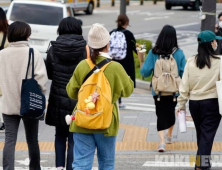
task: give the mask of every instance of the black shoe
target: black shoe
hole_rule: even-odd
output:
[[[5,132],[5,127],[3,122],[2,125],[0,128],[0,132]]]

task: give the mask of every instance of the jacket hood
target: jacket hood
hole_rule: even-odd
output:
[[[74,61],[79,60],[79,56],[80,57],[82,58],[84,53],[85,53],[86,49],[85,50],[86,42],[85,40],[84,40],[82,35],[67,34],[65,35],[60,35],[57,39],[56,41],[51,41],[51,44],[53,48],[54,55],[56,55],[60,60],[65,61],[70,61],[70,62]]]

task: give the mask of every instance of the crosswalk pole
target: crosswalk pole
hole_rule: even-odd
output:
[[[205,19],[202,19],[201,22],[201,31],[208,30],[210,30],[214,32],[215,31],[215,27],[216,13],[216,0],[204,0],[202,6],[202,15],[205,15]]]
[[[115,0],[112,0],[111,2],[111,6],[115,6]]]
[[[140,5],[143,5],[144,4],[144,0],[140,0]]]
[[[100,7],[100,0],[97,0],[97,7]]]
[[[130,3],[129,0],[126,0],[127,4],[127,7]]]
[[[126,0],[121,0],[120,4],[121,2],[120,7],[120,14],[126,14]]]

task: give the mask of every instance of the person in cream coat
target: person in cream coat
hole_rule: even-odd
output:
[[[0,6],[0,51],[9,46],[9,44],[7,38],[7,34],[8,24],[7,20],[6,15],[3,9]],[[5,128],[3,120],[2,113],[0,113],[1,126],[0,127],[0,132],[4,132],[5,130]],[[0,96],[2,96],[2,92],[0,88]],[[1,100],[0,103],[0,109],[2,105],[1,104]]]
[[[212,147],[214,139],[216,133],[221,120],[221,116],[219,112],[218,98],[217,93],[216,87],[216,83],[220,78],[220,57],[216,55],[215,51],[217,50],[217,40],[221,40],[222,37],[217,36],[211,31],[206,30],[201,32],[198,36],[198,54],[188,59],[186,64],[185,69],[179,91],[180,95],[178,98],[179,107],[178,112],[182,110],[186,110],[185,104],[189,99],[189,109],[195,125],[196,129],[198,150],[197,151],[197,161],[195,167],[196,170],[207,170],[211,168],[210,160]]]
[[[14,162],[15,148],[17,137],[18,130],[21,119],[23,120],[25,131],[29,152],[29,157],[30,161],[29,168],[31,170],[41,170],[40,163],[40,153],[38,141],[38,132],[39,120],[20,116],[21,98],[21,88],[22,80],[25,79],[27,68],[29,56],[29,48],[28,39],[31,33],[31,29],[29,25],[23,22],[17,21],[9,26],[7,35],[10,44],[9,47],[1,51],[0,52],[0,61],[1,65],[0,70],[0,85],[2,92],[2,105],[1,112],[3,113],[3,117],[5,125],[5,143],[3,151],[3,170],[14,170]],[[34,79],[37,81],[40,88],[43,93],[47,92],[46,91],[46,84],[48,79],[45,64],[43,59],[38,51],[34,49]],[[28,78],[32,78],[31,77],[32,64],[30,63],[28,75]]]

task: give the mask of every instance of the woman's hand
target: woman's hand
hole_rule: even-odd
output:
[[[186,115],[186,110],[182,110],[178,109],[176,111],[176,115],[178,116],[180,112],[180,111],[184,111]]]

